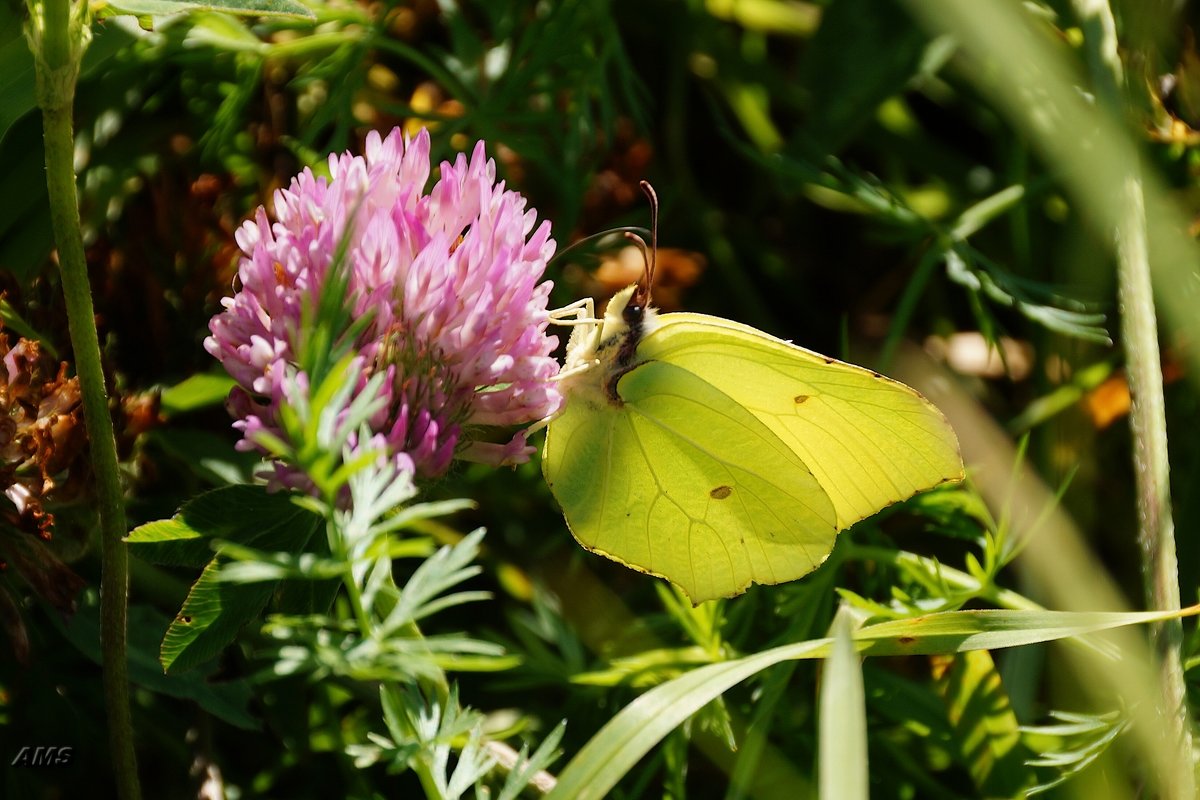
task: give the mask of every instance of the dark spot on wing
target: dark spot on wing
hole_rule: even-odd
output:
[[[880,373],[876,372],[872,372],[872,377],[878,379],[883,377]]]
[[[809,396],[801,394],[794,397],[794,402],[797,404],[801,404],[805,402],[809,399]]]
[[[732,487],[725,485],[721,485],[712,489],[709,494],[713,499],[722,500],[727,498],[731,495],[733,491]]]
[[[835,359],[828,357],[824,357],[824,363],[828,365],[834,363]]]

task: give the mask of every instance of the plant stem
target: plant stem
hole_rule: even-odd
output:
[[[1140,182],[1132,178],[1125,189],[1131,215],[1130,223],[1118,232],[1118,294],[1126,356],[1127,378],[1132,399],[1130,420],[1138,504],[1139,540],[1149,609],[1176,610],[1181,607],[1174,529],[1170,497],[1168,444],[1157,324],[1145,237],[1143,196]],[[1181,665],[1182,621],[1178,617],[1151,628],[1159,657],[1164,709],[1178,738],[1181,757],[1186,758],[1186,786],[1179,786],[1173,797],[1195,798],[1194,778],[1191,767],[1192,748],[1185,679]],[[1132,234],[1134,227],[1140,227],[1139,235]]]
[[[364,640],[376,638],[377,627],[372,611],[367,608],[363,600],[363,593],[352,568],[350,551],[346,544],[344,532],[335,518],[331,516],[327,521],[327,535],[332,555],[347,567],[343,577],[343,584],[360,634]],[[422,754],[413,759],[412,766],[429,800],[442,800],[443,796],[438,787],[430,761],[426,754]],[[443,703],[448,693],[448,683],[444,674],[439,672],[438,678],[432,681],[434,690]],[[417,638],[423,638],[415,623],[410,623],[410,634]],[[336,507],[334,498],[326,498],[329,509]],[[415,737],[415,729],[409,732]]]
[[[1115,234],[1119,301],[1129,387],[1132,399],[1131,424],[1139,522],[1139,538],[1148,606],[1152,609],[1179,610],[1180,595],[1172,513],[1170,505],[1168,444],[1160,353],[1149,258],[1144,197],[1140,174],[1134,165],[1122,189],[1123,212]],[[1193,799],[1196,790],[1192,761],[1192,745],[1184,676],[1181,662],[1182,624],[1178,618],[1153,627],[1155,645],[1158,653],[1163,710],[1174,745],[1178,748],[1180,769],[1163,782],[1164,797]],[[1088,56],[1096,89],[1115,111],[1124,107],[1124,76],[1118,50],[1115,23],[1107,0],[1075,0],[1075,9],[1083,25]]]
[[[119,796],[124,800],[140,799],[130,707],[126,650],[128,574],[128,553],[122,540],[127,530],[113,426],[110,416],[80,226],[74,169],[73,103],[76,79],[85,40],[85,8],[71,9],[70,0],[44,0],[42,30],[38,32],[35,18],[30,36],[37,66],[38,98],[43,111],[47,183],[52,224],[59,257],[60,272],[97,489],[101,531],[101,640],[104,689],[111,751]]]

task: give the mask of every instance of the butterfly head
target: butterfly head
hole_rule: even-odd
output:
[[[632,284],[617,292],[611,297],[606,307],[604,318],[604,334],[601,338],[607,338],[611,335],[628,327],[642,312],[642,306],[636,302],[639,284]]]
[[[652,203],[652,235],[651,246],[647,247],[645,240],[635,234],[627,232],[626,236],[641,248],[646,266],[642,280],[628,286],[614,294],[607,304],[603,320],[576,328],[568,343],[565,367],[568,371],[586,365],[597,368],[598,374],[609,376],[623,374],[636,364],[636,350],[641,341],[656,325],[657,311],[650,305],[657,243],[657,198],[650,184],[644,181],[640,184]]]

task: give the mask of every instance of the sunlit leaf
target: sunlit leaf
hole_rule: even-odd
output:
[[[1018,723],[993,660],[986,651],[971,651],[954,656],[940,673],[937,685],[945,703],[959,757],[980,791],[990,796],[1017,796],[1029,782],[1030,775],[1023,769]]]
[[[174,385],[163,389],[160,396],[163,412],[169,415],[179,414],[223,403],[234,385],[234,380],[225,374],[209,373],[197,373]]]
[[[197,11],[218,11],[234,14],[258,16],[283,16],[315,19],[314,12],[295,0],[110,0],[93,6],[94,11],[101,14],[130,15],[143,19]]]
[[[819,732],[819,790],[821,800],[867,800],[869,792],[867,725],[861,661],[852,641],[850,615],[844,609],[834,619],[832,652],[822,668]]]
[[[185,503],[172,518],[144,524],[133,530],[126,538],[132,553],[154,563],[201,567],[212,559],[214,542],[220,540],[268,550],[297,551],[308,539],[320,519],[294,503],[286,493],[270,493],[262,486],[230,486],[204,493]]]
[[[828,657],[833,640],[821,639],[774,648],[740,659],[701,667],[643,694],[613,718],[580,750],[560,775],[556,789],[547,796],[550,800],[603,798],[630,768],[678,725],[724,691],[768,667],[786,660]],[[853,639],[865,655],[923,655],[1025,645],[1080,635],[1126,625],[1151,623],[1178,616],[1180,612],[1098,613],[999,611],[961,611],[883,623],[858,630]],[[1180,613],[1196,615],[1200,607],[1192,607]]]

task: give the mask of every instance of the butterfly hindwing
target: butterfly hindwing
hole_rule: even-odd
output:
[[[833,546],[836,519],[833,505],[803,461],[752,413],[707,381],[681,367],[661,360],[640,364],[619,379],[617,390],[621,403],[569,403],[549,429],[542,468],[576,538],[586,548],[643,571],[664,577],[679,585],[694,602],[740,593],[752,582],[772,584],[792,580],[810,572],[827,557]]]
[[[638,357],[675,365],[731,398],[733,402],[751,412],[806,464],[835,506],[838,530],[918,492],[963,477],[963,470],[955,434],[940,412],[913,389],[871,371],[819,355],[736,322],[697,314],[676,313],[659,316],[659,325],[639,343]]]

